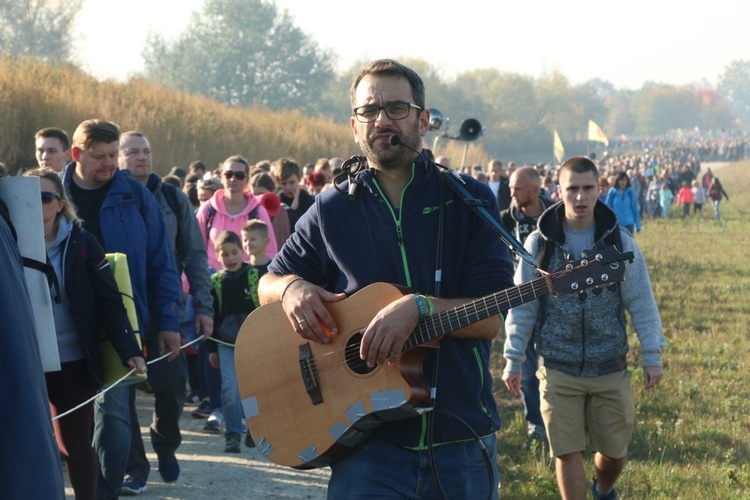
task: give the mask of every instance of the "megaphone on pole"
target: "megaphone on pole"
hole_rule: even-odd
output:
[[[473,141],[477,139],[482,133],[482,128],[481,124],[478,120],[473,118],[470,118],[463,121],[460,128],[459,133],[459,139],[466,141]]]

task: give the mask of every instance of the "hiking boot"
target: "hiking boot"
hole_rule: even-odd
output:
[[[224,449],[224,453],[240,453],[241,449],[241,438],[239,434],[229,434],[226,438],[226,445]]]
[[[594,500],[617,500],[618,498],[616,491],[614,488],[606,495],[600,495],[597,490],[597,480],[595,476],[590,483],[590,488],[592,492]]]

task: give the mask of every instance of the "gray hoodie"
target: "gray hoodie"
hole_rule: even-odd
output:
[[[612,285],[594,292],[589,290],[582,299],[577,294],[550,296],[515,307],[509,311],[505,323],[506,339],[503,353],[507,361],[505,372],[520,373],[525,356],[525,349],[532,336],[542,365],[571,375],[588,377],[603,375],[626,368],[625,356],[629,349],[626,328],[626,309],[630,314],[632,323],[641,345],[644,366],[661,366],[661,352],[665,344],[661,322],[644,258],[631,234],[618,226],[615,214],[599,201],[595,208],[595,248],[603,247],[605,238],[613,231],[620,231],[624,252],[634,252],[634,261],[628,264],[625,280],[618,285]],[[563,266],[569,253],[562,227],[564,205],[560,202],[547,209],[539,219],[538,229],[527,238],[524,246],[535,257],[544,239],[552,240],[554,247],[548,270],[556,270]],[[514,280],[517,284],[524,283],[539,276],[538,272],[522,261],[516,271]]]

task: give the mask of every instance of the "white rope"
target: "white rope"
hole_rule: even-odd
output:
[[[108,387],[77,406],[51,419],[53,421],[68,415],[73,412],[87,405],[92,402],[98,397],[115,387],[128,377],[135,372],[135,368],[131,370]],[[170,352],[150,361],[146,363],[147,366],[162,360],[170,356],[172,352]],[[181,346],[180,350],[184,349],[201,340],[203,337],[201,336],[188,343]],[[221,341],[215,341],[223,344]]]

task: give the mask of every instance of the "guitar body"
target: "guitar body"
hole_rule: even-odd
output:
[[[328,344],[318,344],[302,338],[293,329],[279,302],[264,305],[249,315],[240,329],[235,347],[236,372],[240,396],[249,429],[260,451],[275,463],[299,469],[307,469],[325,466],[352,451],[380,422],[418,415],[429,402],[429,386],[422,374],[422,363],[427,347],[420,346],[403,352],[390,363],[370,369],[359,359],[360,333],[381,309],[404,295],[394,285],[376,283],[339,302],[326,304],[339,329]]]

